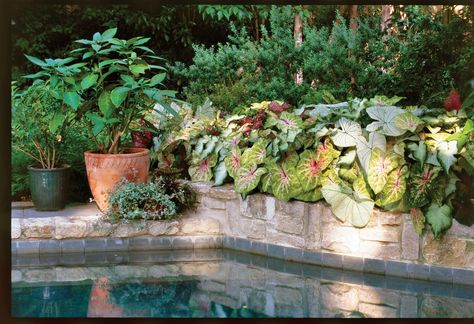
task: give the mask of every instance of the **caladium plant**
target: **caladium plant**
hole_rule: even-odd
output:
[[[432,190],[436,185],[435,181],[441,171],[440,167],[425,164],[424,168],[415,168],[411,174],[408,183],[408,203],[411,208],[419,208],[424,206],[429,203]]]

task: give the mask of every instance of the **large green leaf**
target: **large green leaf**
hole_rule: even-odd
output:
[[[316,188],[306,192],[302,193],[295,197],[294,198],[294,199],[307,202],[316,202],[322,199],[323,197],[320,188]]]
[[[217,155],[212,154],[203,160],[199,160],[199,157],[193,159],[193,164],[189,167],[188,171],[191,177],[191,181],[210,181],[213,176],[212,168],[216,165],[217,161]]]
[[[427,221],[430,225],[432,231],[435,237],[439,237],[441,233],[445,231],[451,227],[452,223],[452,210],[450,206],[446,205],[441,206],[436,204],[431,204],[428,210],[425,215]]]
[[[76,111],[81,101],[81,97],[75,92],[65,92],[63,96],[64,102],[70,106]]]
[[[49,125],[49,129],[52,134],[56,133],[56,132],[63,123],[65,119],[65,115],[64,117],[61,113],[62,112],[56,111],[53,116],[53,117],[50,121]]]
[[[410,112],[406,112],[396,116],[394,119],[395,127],[396,127],[402,130],[408,130],[414,133],[416,129],[421,122],[422,122],[421,119],[414,115]]]
[[[324,171],[320,180],[321,185],[324,186],[331,184],[342,184],[343,182],[340,178],[338,174],[332,166],[330,167],[329,167]]]
[[[332,140],[335,145],[341,147],[347,147],[356,146],[358,137],[362,135],[362,130],[360,124],[344,117],[341,117],[336,124],[336,127],[341,128],[336,130],[336,134],[331,137]]]
[[[125,99],[130,89],[126,87],[118,87],[116,88],[115,88],[111,91],[110,98],[115,107],[119,107]]]
[[[98,101],[98,105],[101,112],[104,114],[105,118],[109,118],[112,114],[115,108],[110,98],[110,93],[106,91],[103,91],[99,97]]]
[[[355,197],[357,197],[360,199],[366,198],[367,199],[371,199],[370,189],[369,185],[365,182],[364,176],[360,175],[359,176],[352,184],[353,189]]]
[[[259,167],[256,165],[251,166],[245,166],[240,168],[236,176],[235,183],[235,190],[239,193],[246,194],[250,192],[257,187],[259,183],[262,176],[267,173],[267,169],[263,167]]]
[[[400,200],[403,196],[406,190],[406,179],[408,172],[408,166],[404,166],[393,170],[388,174],[387,181],[376,203],[377,205],[381,206],[385,206],[393,203]]]
[[[437,158],[439,162],[447,174],[449,172],[449,168],[455,163],[457,159],[455,156],[458,152],[457,147],[457,141],[452,141],[448,142],[444,141],[440,143],[439,144],[437,148]]]
[[[420,141],[419,144],[414,143],[410,143],[407,147],[411,150],[413,158],[417,160],[420,164],[420,168],[422,168],[427,156],[427,148],[426,144],[422,141]]]
[[[419,168],[415,168],[410,174],[408,185],[408,206],[411,208],[420,208],[426,205],[430,202],[431,192],[432,194],[433,188],[437,185],[435,181],[439,174],[442,168],[426,164],[425,163],[423,169]]]
[[[400,115],[404,113],[404,110],[393,106],[386,106],[384,107],[371,107],[366,109],[369,116],[376,121],[373,122],[366,127],[367,131],[371,132],[376,131],[388,136],[399,136],[405,133],[407,131],[396,126],[395,118]]]
[[[400,158],[397,154],[391,152],[387,154],[376,146],[372,151],[369,163],[368,178],[368,182],[375,194],[377,194],[382,191],[387,181],[388,174],[394,169],[398,166]]]
[[[363,136],[358,137],[356,145],[357,153],[358,158],[362,167],[367,175],[369,167],[369,162],[372,150],[376,147],[383,151],[387,150],[386,149],[386,140],[385,136],[376,132],[371,132],[368,137],[369,138],[368,142]]]
[[[371,199],[355,197],[351,188],[343,185],[330,184],[323,187],[321,190],[325,200],[331,205],[331,209],[337,218],[344,222],[348,222],[357,227],[363,227],[368,224],[374,206],[374,202]]]
[[[235,146],[234,146],[230,152],[230,154],[226,157],[224,161],[226,169],[228,173],[231,177],[235,179],[237,173],[241,166],[241,154],[240,149],[237,145]]]
[[[224,161],[221,161],[214,169],[214,182],[213,186],[219,186],[223,184],[227,176],[227,172]]]
[[[82,79],[81,84],[82,89],[84,90],[89,88],[95,84],[97,84],[96,83],[98,79],[98,75],[94,73],[89,73],[87,76]]]

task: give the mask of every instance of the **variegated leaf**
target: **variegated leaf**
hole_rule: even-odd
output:
[[[256,188],[259,183],[262,176],[267,172],[267,168],[260,167],[260,168],[255,165],[251,166],[245,166],[240,168],[236,176],[235,183],[235,188],[236,192],[245,194],[251,191]]]
[[[216,165],[217,161],[217,155],[212,154],[203,160],[199,161],[195,164],[193,164],[189,167],[188,171],[191,177],[191,181],[210,181],[213,176],[212,168]]]
[[[382,107],[371,107],[366,109],[369,116],[376,121],[366,126],[367,131],[371,132],[376,131],[382,134],[389,136],[399,136],[405,133],[406,130],[398,128],[395,124],[395,118],[399,115],[403,114],[404,110],[401,109],[394,106],[386,106]]]
[[[241,166],[241,154],[240,149],[238,146],[234,146],[230,152],[230,154],[226,157],[224,161],[226,169],[228,173],[231,177],[235,179],[237,173]]]
[[[403,196],[406,190],[406,177],[408,173],[408,166],[404,166],[393,170],[389,173],[386,184],[381,192],[376,204],[380,206],[385,206],[400,200]]]
[[[360,124],[344,117],[343,117],[336,123],[336,127],[341,128],[336,130],[336,134],[331,137],[332,140],[335,145],[341,147],[350,147],[355,146],[357,142],[357,138],[362,135],[362,130]]]
[[[408,130],[412,132],[415,132],[418,125],[422,122],[421,119],[414,115],[410,112],[406,112],[399,115],[398,115],[394,118],[394,122],[396,127],[402,130]]]
[[[415,169],[414,172],[411,172],[408,182],[408,206],[411,208],[420,208],[428,204],[430,201],[431,192],[436,185],[435,181],[439,174],[442,168],[427,164],[426,163],[422,169]]]
[[[416,233],[421,236],[423,233],[425,226],[426,220],[422,212],[419,208],[410,208],[410,213],[413,225]]]
[[[368,182],[375,194],[377,194],[382,191],[387,181],[387,177],[390,171],[397,167],[399,163],[399,156],[392,152],[386,155],[384,151],[376,147],[372,151],[369,163],[368,178]]]
[[[363,136],[358,137],[356,145],[357,155],[362,167],[366,174],[368,173],[369,163],[371,153],[373,148],[377,147],[383,151],[387,150],[386,149],[386,139],[384,135],[375,132],[371,132],[368,137],[369,138],[368,142]]]

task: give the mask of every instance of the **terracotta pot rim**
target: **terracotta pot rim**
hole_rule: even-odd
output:
[[[124,150],[133,152],[127,153],[110,154],[104,153],[97,153],[96,150],[88,150],[83,153],[86,155],[96,157],[107,157],[124,158],[135,157],[149,155],[149,150],[145,148],[131,147],[127,147],[122,149]]]
[[[61,164],[61,166],[60,167],[50,168],[45,168],[32,166],[28,166],[28,170],[36,172],[50,172],[61,171],[72,168],[71,167],[71,166],[67,164]]]

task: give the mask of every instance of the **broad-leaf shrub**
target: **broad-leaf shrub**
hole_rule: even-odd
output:
[[[472,182],[474,166],[472,151],[474,144],[474,120],[467,118],[464,110],[447,112],[442,109],[429,109],[413,106],[395,106],[402,98],[378,96],[370,99],[355,99],[335,104],[303,105],[297,109],[289,108],[281,102],[263,101],[241,110],[242,114],[222,117],[219,111],[210,116],[194,115],[189,105],[178,109],[184,120],[179,127],[167,134],[157,151],[160,156],[171,156],[181,147],[185,147],[191,180],[204,181],[214,180],[214,185],[219,185],[232,178],[237,192],[244,197],[255,191],[270,193],[279,199],[287,201],[291,199],[314,202],[324,198],[330,205],[336,217],[357,227],[363,227],[369,222],[374,206],[390,211],[411,212],[418,233],[422,233],[427,222],[436,237],[450,227],[454,209],[460,199],[459,187],[466,186],[465,179]],[[461,221],[466,214],[464,210],[456,213]],[[472,210],[473,198],[471,194],[467,209]],[[286,109],[274,109],[284,105]]]

